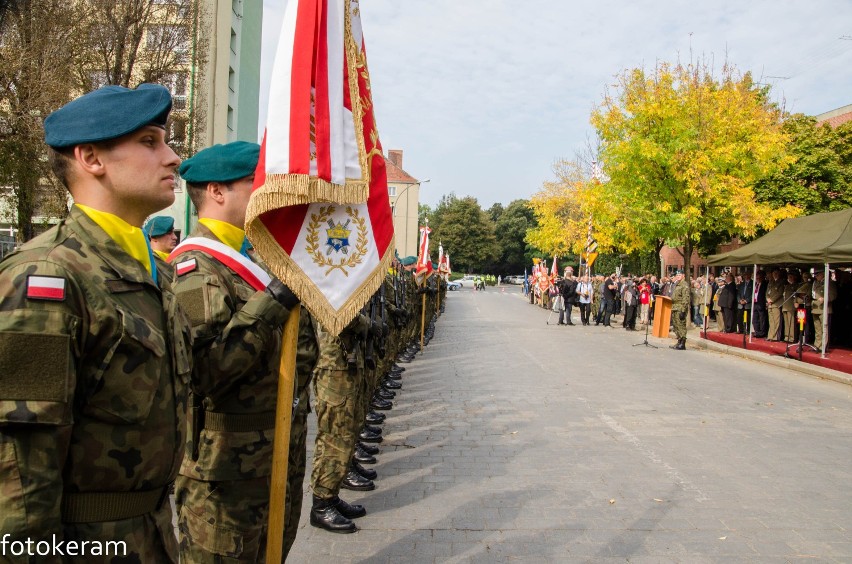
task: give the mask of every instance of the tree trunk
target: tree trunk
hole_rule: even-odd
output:
[[[691,257],[693,249],[694,244],[691,238],[689,236],[685,237],[683,242],[684,272],[685,281],[690,282],[691,270]]]

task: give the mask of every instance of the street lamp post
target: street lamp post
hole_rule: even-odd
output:
[[[396,212],[399,208],[399,204],[403,195],[414,185],[420,186],[422,184],[430,182],[431,179],[425,179],[417,182],[410,183],[395,197],[394,204],[394,217],[398,217]],[[402,246],[404,254],[407,247],[408,233],[409,222],[410,216],[408,212],[408,199],[406,195],[404,218],[404,226],[402,230],[404,235]]]

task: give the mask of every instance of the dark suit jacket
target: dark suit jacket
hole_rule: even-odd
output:
[[[564,300],[566,305],[575,303],[577,298],[576,291],[577,285],[576,281],[566,279],[561,282],[560,292]]]
[[[745,309],[752,309],[754,286],[753,285],[753,281],[750,280],[746,282],[745,281],[737,287],[737,305],[740,305],[738,300],[745,300],[745,303],[742,307]]]
[[[718,301],[719,307],[726,308],[736,309],[738,304],[737,297],[737,286],[734,282],[726,285],[720,290]]]
[[[754,305],[755,309],[760,310],[766,310],[766,293],[768,285],[768,281],[762,281],[757,288],[756,302],[755,300]]]

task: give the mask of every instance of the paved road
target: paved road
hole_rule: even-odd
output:
[[[609,328],[545,325],[549,313],[523,302],[516,287],[475,292],[468,289],[450,294],[434,340],[405,373],[396,408],[388,413],[376,492],[343,492],[346,501],[364,503],[369,512],[354,535],[334,535],[308,525],[309,491],[291,562],[787,562],[852,562],[852,387],[741,359],[696,349],[684,352],[635,346],[644,334]]]

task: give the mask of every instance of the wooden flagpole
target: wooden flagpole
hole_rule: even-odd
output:
[[[298,304],[292,308],[284,325],[280,359],[273,450],[273,460],[270,490],[266,559],[270,563],[279,563],[283,561],[283,544],[285,528],[285,503],[287,483],[290,435],[292,421],[293,401],[296,365],[296,356],[301,306]],[[292,493],[301,495],[302,491]]]

